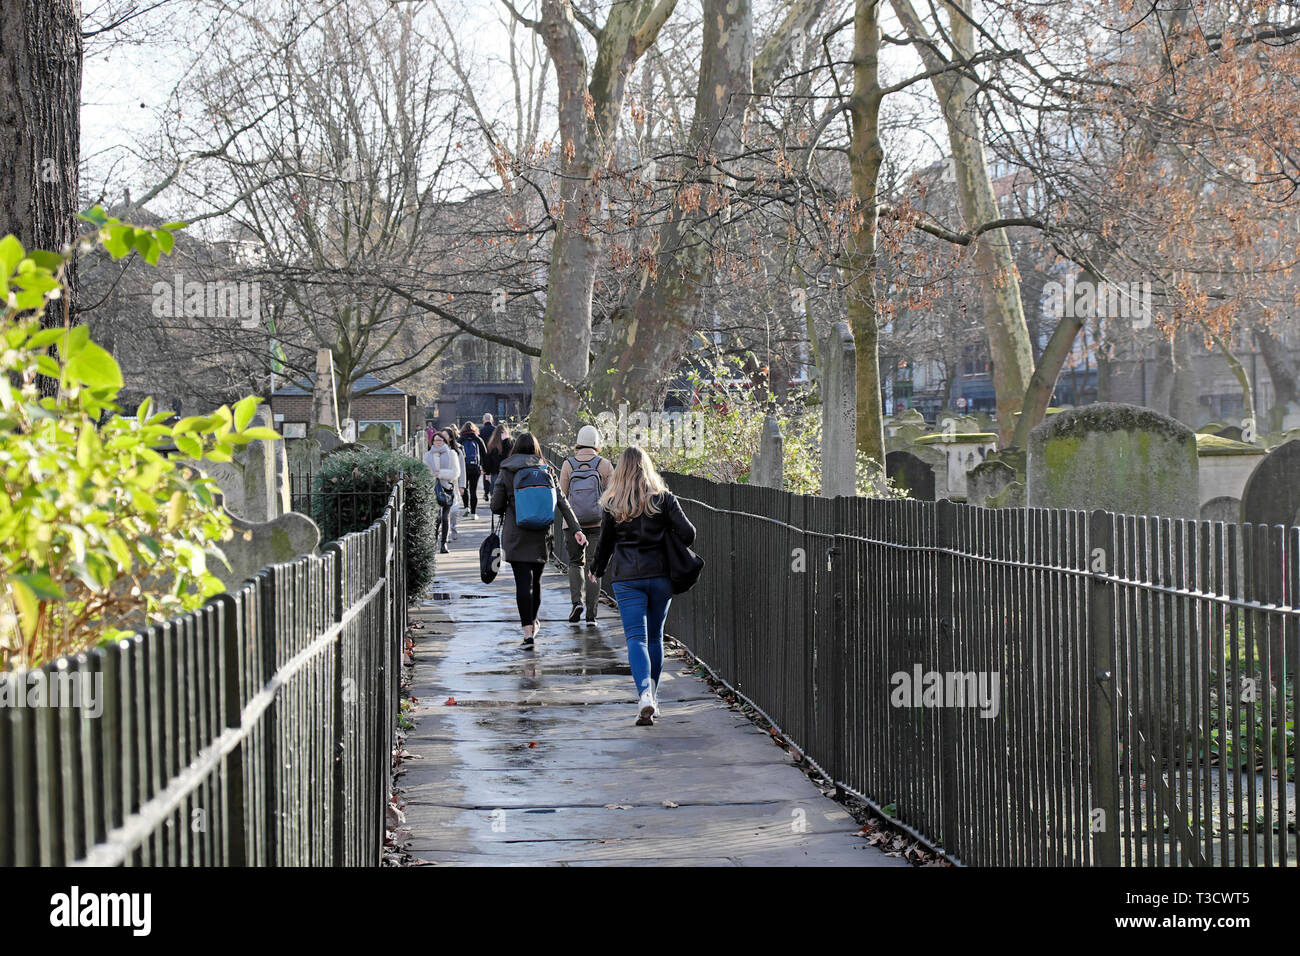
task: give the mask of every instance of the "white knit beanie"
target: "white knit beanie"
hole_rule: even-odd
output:
[[[599,451],[600,443],[600,434],[594,426],[590,425],[585,425],[578,431],[575,447],[590,447]]]

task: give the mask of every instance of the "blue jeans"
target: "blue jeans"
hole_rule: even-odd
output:
[[[672,597],[671,585],[668,576],[627,581],[613,582],[612,588],[617,602],[627,643],[629,662],[639,697],[650,685],[651,681],[658,682],[662,670],[663,654],[663,628]]]

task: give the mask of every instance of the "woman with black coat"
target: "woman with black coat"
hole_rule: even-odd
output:
[[[494,484],[502,462],[511,455],[513,440],[505,423],[500,423],[494,429],[486,444],[486,448],[482,465],[484,477],[486,495],[490,502]]]
[[[657,690],[663,663],[663,629],[672,597],[666,541],[670,533],[688,547],[695,541],[696,530],[642,448],[630,446],[622,453],[600,501],[604,513],[596,553],[589,572],[589,580],[600,580],[608,570],[627,642],[629,661],[638,694],[637,725],[651,725],[660,714]]]
[[[544,530],[532,530],[518,527],[515,521],[514,480],[519,470],[546,464],[538,442],[532,434],[524,433],[515,440],[512,454],[500,463],[499,479],[494,481],[490,504],[492,514],[503,515],[500,533],[502,558],[510,565],[515,578],[517,603],[524,635],[522,646],[532,649],[539,626],[538,618],[541,600],[541,576],[552,549],[553,522]],[[567,526],[584,547],[586,541],[577,518],[565,497],[559,493],[557,474],[548,467],[549,477],[556,496],[557,507]]]

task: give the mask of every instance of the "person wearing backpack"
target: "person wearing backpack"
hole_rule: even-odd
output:
[[[493,484],[490,506],[492,513],[502,516],[500,534],[502,558],[511,565],[516,585],[516,598],[524,636],[522,644],[525,648],[533,648],[538,630],[541,599],[541,576],[551,551],[552,529],[557,508],[578,543],[585,546],[586,538],[566,498],[558,492],[556,474],[542,456],[539,441],[532,435],[524,432],[513,441],[512,454],[501,463],[497,480]]]
[[[477,519],[478,496],[481,467],[486,449],[485,445],[479,435],[477,427],[471,422],[466,422],[460,434],[460,439],[465,456],[466,468],[466,485],[468,501],[469,519]]]
[[[638,693],[637,726],[651,725],[660,713],[657,691],[663,664],[663,629],[673,592],[667,536],[671,535],[688,547],[695,540],[696,530],[642,448],[632,445],[623,452],[601,499],[604,516],[589,581],[599,580],[608,568],[626,639],[630,666]]]
[[[566,544],[569,561],[569,581],[572,609],[568,619],[570,623],[577,623],[585,612],[587,625],[595,627],[601,583],[586,580],[586,571],[590,564],[586,557],[598,548],[603,513],[599,502],[613,472],[613,464],[598,454],[601,437],[595,427],[586,424],[578,432],[573,454],[567,458],[560,472],[559,487],[573,509],[588,543],[585,547],[578,544],[573,531],[566,531]]]

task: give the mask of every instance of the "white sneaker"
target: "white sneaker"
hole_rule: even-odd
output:
[[[652,698],[654,702],[654,708],[653,715],[655,718],[659,718],[661,714],[657,695],[658,687],[658,681],[652,681],[651,688]]]
[[[651,725],[653,722],[656,706],[652,689],[648,688],[641,694],[638,705],[638,717],[636,724],[640,726]]]

